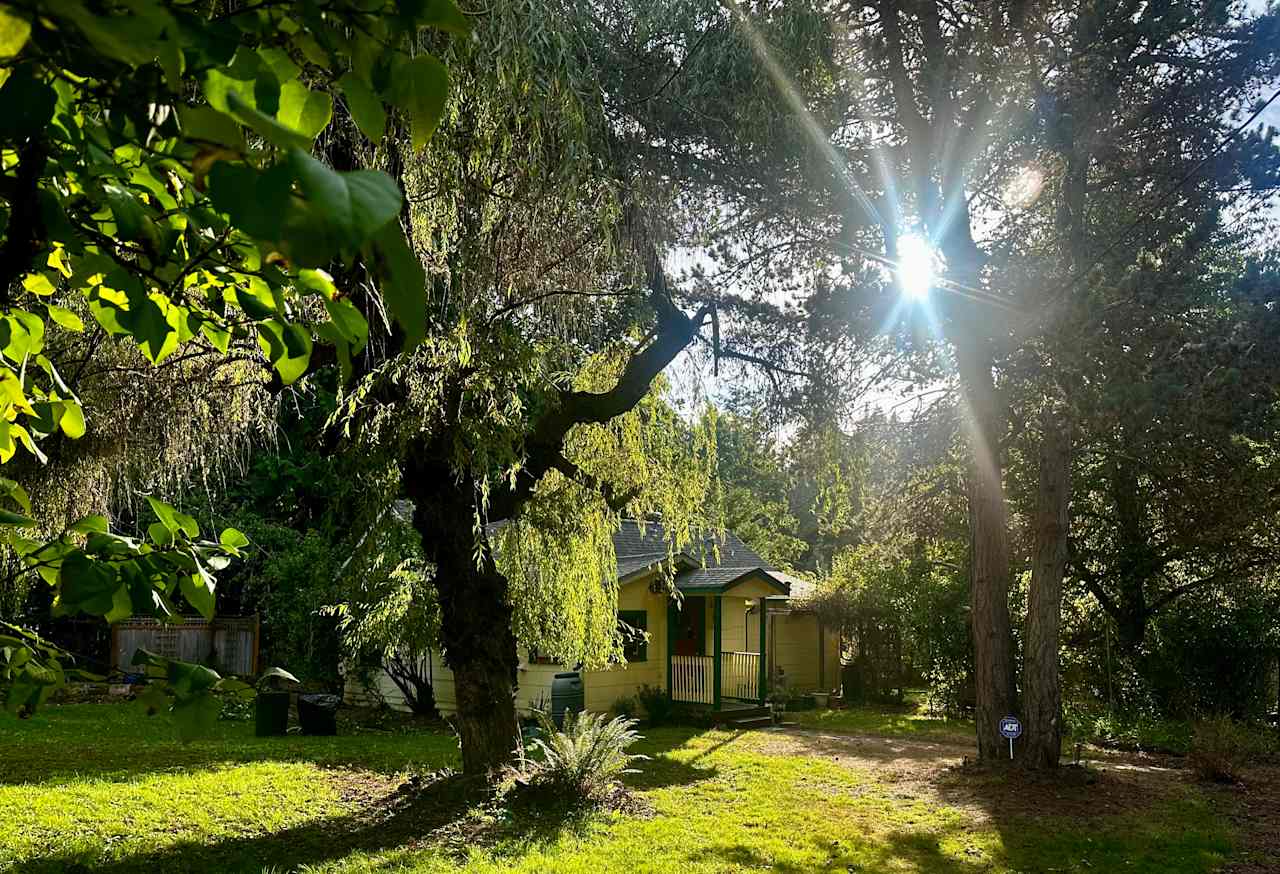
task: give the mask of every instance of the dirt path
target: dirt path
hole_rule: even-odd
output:
[[[1151,804],[1182,790],[1192,778],[1176,761],[1133,754],[1094,754],[1085,768],[1066,767],[1047,775],[975,767],[976,747],[970,744],[833,733],[801,728],[781,728],[756,732],[750,746],[766,754],[821,757],[853,769],[871,773],[879,783],[891,785],[893,795],[963,808],[980,821],[1043,814],[1087,819],[1124,813]]]
[[[1087,768],[1065,767],[1050,775],[985,770],[971,766],[977,751],[973,744],[835,733],[792,727],[757,731],[747,743],[764,754],[820,757],[873,775],[879,785],[889,785],[894,796],[962,807],[979,822],[1040,815],[1067,816],[1085,820],[1131,812],[1195,788],[1236,825],[1241,840],[1236,857],[1220,874],[1280,874],[1280,765],[1250,768],[1239,785],[1226,786],[1198,783],[1182,757],[1085,748],[1082,757]]]

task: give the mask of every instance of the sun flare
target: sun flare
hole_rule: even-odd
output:
[[[897,248],[897,274],[899,283],[905,295],[914,300],[925,300],[937,279],[936,263],[937,257],[935,250],[925,238],[915,232],[906,234],[899,238]]]

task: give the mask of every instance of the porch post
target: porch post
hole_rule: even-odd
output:
[[[763,595],[759,600],[760,617],[759,628],[759,687],[760,701],[762,705],[768,701],[768,669],[766,653],[767,623],[767,598]]]
[[[667,653],[666,689],[669,699],[673,699],[673,688],[672,663],[675,646],[675,636],[679,618],[679,613],[674,599],[668,596],[666,633]]]
[[[714,618],[713,643],[713,695],[714,709],[718,711],[721,707],[722,683],[722,596],[716,593],[713,606]]]

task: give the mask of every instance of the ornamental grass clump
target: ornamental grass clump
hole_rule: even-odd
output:
[[[608,719],[602,714],[585,712],[580,714],[566,713],[562,729],[558,729],[545,713],[537,714],[542,736],[532,740],[510,775],[512,785],[545,791],[564,801],[598,804],[617,798],[622,789],[620,780],[623,775],[638,772],[630,765],[649,757],[627,752],[642,737],[635,731],[637,720],[620,717]]]

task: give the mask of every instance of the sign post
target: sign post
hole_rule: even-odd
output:
[[[1014,751],[1013,744],[1014,740],[1022,734],[1022,723],[1015,717],[1010,715],[1001,719],[999,725],[999,730],[1001,734],[1009,740],[1010,758],[1012,760],[1014,756]]]

